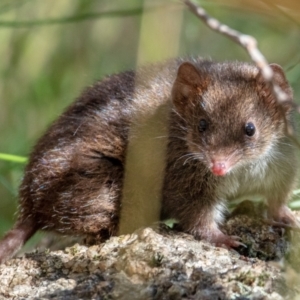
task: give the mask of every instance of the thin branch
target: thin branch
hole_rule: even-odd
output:
[[[261,73],[264,79],[268,84],[275,98],[280,105],[287,104],[299,110],[299,108],[294,102],[276,83],[274,79],[273,72],[267,61],[263,55],[259,50],[257,46],[257,42],[255,38],[249,35],[244,34],[238,31],[231,28],[208,15],[206,11],[201,7],[195,4],[189,0],[182,0],[192,12],[198,17],[211,29],[229,38],[244,48],[247,52],[251,58],[253,62],[255,62]],[[285,117],[286,133],[300,148],[300,143],[295,136],[293,128],[289,124]]]

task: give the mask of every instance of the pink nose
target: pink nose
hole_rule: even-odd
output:
[[[212,173],[215,175],[220,176],[224,176],[227,172],[228,170],[225,163],[221,161],[213,161],[212,164],[213,162],[211,169]]]

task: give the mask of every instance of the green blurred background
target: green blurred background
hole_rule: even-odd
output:
[[[154,1],[126,0],[1,0],[0,7],[0,152],[24,156],[28,156],[31,148],[37,139],[54,119],[61,114],[62,110],[78,96],[83,88],[106,75],[134,68],[139,64],[159,60],[178,55],[199,55],[217,60],[249,60],[248,56],[242,48],[226,38],[215,33],[208,29],[178,1],[166,0]],[[300,13],[296,7],[288,7],[294,1],[286,1],[280,9],[272,4],[264,3],[260,1],[235,1],[199,1],[213,16],[236,29],[257,38],[260,48],[269,61],[281,64],[287,72],[287,76],[295,92],[295,100],[299,99],[300,93],[299,81],[300,75],[300,25],[296,18]],[[17,189],[22,176],[23,164],[0,160],[0,236],[10,227],[15,217],[17,202]]]

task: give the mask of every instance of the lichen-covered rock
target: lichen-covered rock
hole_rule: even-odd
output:
[[[226,299],[241,295],[246,296],[254,295],[258,299],[282,299],[276,288],[276,281],[280,280],[280,269],[278,265],[266,263],[257,259],[249,259],[241,256],[233,251],[214,247],[205,242],[196,241],[187,236],[180,234],[160,234],[149,227],[134,234],[112,238],[103,245],[88,247],[76,245],[63,251],[30,254],[23,258],[13,259],[0,267],[0,294],[6,299],[108,299]]]
[[[171,230],[165,226],[161,225],[156,228],[147,228],[139,230],[134,234],[117,237],[113,237],[103,244],[88,247],[77,244],[62,251],[49,251],[37,252],[13,259],[0,266],[0,299],[133,299],[290,299],[300,287],[298,281],[286,280],[286,276],[282,272],[283,264],[279,262],[261,260],[256,257],[244,256],[235,251],[216,247],[204,241],[197,241],[189,235]],[[265,236],[268,229],[273,235],[274,229],[258,228],[252,243],[259,244],[256,240],[260,238],[269,239]],[[243,220],[243,224],[235,225],[240,227],[251,222],[244,214],[232,217],[231,222],[235,222],[235,218]],[[284,238],[279,234],[281,242],[274,240],[274,244],[286,242]],[[231,230],[233,224],[229,225],[224,229]],[[289,272],[298,273],[289,267]]]

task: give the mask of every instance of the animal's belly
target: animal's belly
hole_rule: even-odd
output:
[[[247,175],[249,176],[229,176],[223,182],[221,187],[218,192],[220,198],[225,200],[230,201],[238,199],[245,199],[264,198],[266,194],[266,190],[268,189],[269,184],[267,181],[257,177]]]

